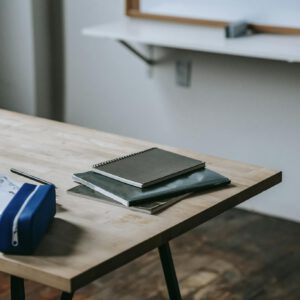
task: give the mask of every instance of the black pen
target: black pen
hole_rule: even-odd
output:
[[[56,186],[52,183],[38,177],[32,175],[23,171],[18,170],[13,168],[10,169],[11,172],[19,175],[30,179],[32,180],[40,183],[43,184],[53,185],[56,189]]]

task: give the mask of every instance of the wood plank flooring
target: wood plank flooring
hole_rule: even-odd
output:
[[[300,300],[300,224],[237,209],[233,209],[190,232],[174,240],[171,244],[172,249],[183,298],[187,300],[277,300]],[[129,264],[105,276],[77,292],[73,300],[163,300],[168,298],[157,251],[152,251]],[[59,299],[59,291],[26,281],[27,300],[50,300]],[[9,300],[9,277],[0,273],[0,300]]]

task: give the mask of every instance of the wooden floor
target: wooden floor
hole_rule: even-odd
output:
[[[265,299],[280,300],[300,300],[300,224],[235,209],[174,240],[171,244],[183,298],[189,300],[243,300],[250,299],[261,300]],[[77,292],[73,300],[136,300],[159,300],[168,299],[164,281],[157,251],[152,251],[146,255],[102,278]],[[30,282],[26,282],[27,300],[46,300],[59,299],[58,291]],[[0,300],[9,300],[9,282],[7,276],[0,273]]]

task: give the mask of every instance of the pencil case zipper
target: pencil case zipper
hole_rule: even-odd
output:
[[[35,188],[28,196],[25,200],[24,202],[15,216],[13,221],[12,230],[12,245],[13,247],[17,247],[19,245],[19,241],[18,226],[19,220],[22,213],[26,207],[37,191],[39,187],[40,186],[36,186]]]

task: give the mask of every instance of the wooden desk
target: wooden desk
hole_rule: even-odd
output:
[[[196,194],[180,202],[158,215],[152,216],[84,199],[67,194],[66,190],[74,185],[71,177],[72,173],[90,169],[93,163],[138,151],[154,145],[149,143],[80,127],[0,110],[0,128],[1,132],[0,153],[0,172],[8,174],[11,167],[25,170],[56,184],[58,196],[57,201],[60,205],[53,225],[33,256],[14,256],[0,254],[0,271],[10,274],[12,279],[13,299],[23,299],[23,277],[64,291],[61,299],[71,299],[74,291],[109,272],[155,248],[159,248],[162,263],[171,300],[181,299],[168,242],[172,239],[280,182],[282,173],[265,168],[167,147],[163,148],[206,161],[208,167],[232,179],[232,187],[201,194]],[[18,180],[25,180],[17,175],[9,174]]]

